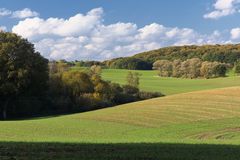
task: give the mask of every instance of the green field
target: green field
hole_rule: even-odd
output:
[[[83,113],[54,117],[46,117],[29,120],[7,121],[0,122],[0,159],[4,159],[18,157],[15,159],[45,159],[50,156],[54,159],[77,159],[80,157],[83,159],[175,159],[183,160],[190,159],[204,160],[217,159],[235,159],[240,156],[239,150],[240,138],[240,87],[230,87],[230,88],[201,91],[172,95],[155,99],[132,103],[106,109]]]
[[[156,91],[161,92],[166,95],[189,92],[192,91],[204,90],[209,89],[221,88],[235,86],[240,86],[240,77],[236,76],[233,76],[233,73],[230,74],[231,76],[223,78],[207,79],[190,79],[170,78],[158,77],[157,75],[157,71],[134,71],[132,72],[137,72],[142,74],[141,78],[140,79],[140,87],[142,90],[151,91]],[[129,71],[128,70],[114,69],[104,69],[102,75],[104,79],[108,80],[122,84],[126,84],[126,75],[127,75]]]

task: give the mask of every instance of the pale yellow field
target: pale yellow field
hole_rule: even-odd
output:
[[[133,103],[118,106],[113,108],[105,109],[87,113],[80,115],[76,115],[76,119],[77,118],[109,122],[113,122],[133,125],[149,127],[158,127],[166,125],[198,121],[202,121],[240,117],[240,87],[233,87],[229,88],[212,90],[192,92],[188,93],[180,94],[149,100]]]

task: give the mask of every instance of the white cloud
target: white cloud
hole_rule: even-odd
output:
[[[38,17],[39,15],[39,13],[35,11],[30,10],[32,9],[26,8],[21,10],[13,11],[10,10],[5,8],[0,8],[0,17],[3,17],[8,16],[12,18],[25,19],[25,18]]]
[[[12,30],[13,30],[13,32],[17,33],[27,38],[31,39],[38,38],[44,36],[63,36],[61,37],[70,36],[77,36],[81,35],[86,34],[92,31],[96,26],[97,25],[101,23],[101,18],[103,11],[101,8],[97,8],[90,11],[85,15],[81,14],[78,14],[65,20],[66,19],[58,18],[49,18],[45,20],[37,17],[33,18],[29,18],[19,22],[18,25],[14,26]]]
[[[5,8],[0,8],[0,17],[8,16],[12,14],[13,13],[9,10]]]
[[[203,16],[204,18],[209,19],[218,19],[222,17],[234,14],[238,12],[239,6],[240,1],[238,0],[215,0],[217,1],[213,4],[214,10],[214,11],[208,13]]]
[[[240,38],[240,28],[233,28],[230,33],[231,33],[231,39],[235,40]]]
[[[14,18],[25,19],[23,18],[35,17],[39,16],[39,13],[35,11],[32,11],[32,10],[28,8],[24,8],[23,10],[14,11],[12,14],[12,17]]]
[[[235,13],[237,11],[233,10],[217,10],[213,11],[209,13],[204,15],[204,18],[209,19],[219,19],[221,17],[230,15]]]
[[[135,23],[124,23],[120,22],[108,25],[104,24],[103,13],[103,8],[96,8],[84,14],[77,14],[67,19],[59,18],[52,18],[44,19],[36,17],[32,18],[28,18],[20,21],[17,25],[13,26],[12,31],[28,39],[35,44],[36,48],[41,54],[50,59],[61,59],[74,60],[78,59],[89,60],[100,60],[132,55],[137,53],[162,47],[172,45],[204,44],[225,43],[224,39],[219,31],[215,31],[210,35],[204,35],[199,33],[194,30],[189,28],[167,27],[161,24],[153,23],[139,28]]]
[[[223,10],[228,9],[232,9],[233,7],[233,3],[237,1],[235,0],[217,0],[215,4],[214,5],[215,9]]]

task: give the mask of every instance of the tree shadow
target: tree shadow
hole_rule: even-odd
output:
[[[73,143],[35,143],[13,142],[0,142],[0,160],[44,160],[48,159],[55,160],[235,160],[239,159],[240,155],[240,146],[236,145],[223,145],[201,144],[178,144],[156,143],[123,143],[115,144]]]

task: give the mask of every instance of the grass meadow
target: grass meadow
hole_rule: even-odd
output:
[[[100,110],[69,115],[37,118],[28,120],[4,121],[0,121],[0,159],[60,159],[64,160],[91,159],[156,159],[203,160],[218,159],[222,160],[235,159],[240,156],[239,150],[240,138],[240,87],[229,87],[231,88],[218,89],[177,94],[159,98],[127,104]]]
[[[236,76],[231,72],[229,72],[229,76],[227,77],[222,78],[206,79],[187,79],[175,78],[161,77],[157,76],[157,71],[151,70],[153,71],[134,71],[132,72],[137,72],[141,74],[140,81],[140,89],[147,91],[156,91],[161,92],[166,95],[168,95],[182,93],[201,90],[220,88],[235,86],[239,86],[240,84],[240,77]],[[129,71],[130,70],[116,69],[104,69],[102,75],[104,79],[109,80],[116,83],[125,84],[126,82],[126,77]]]

